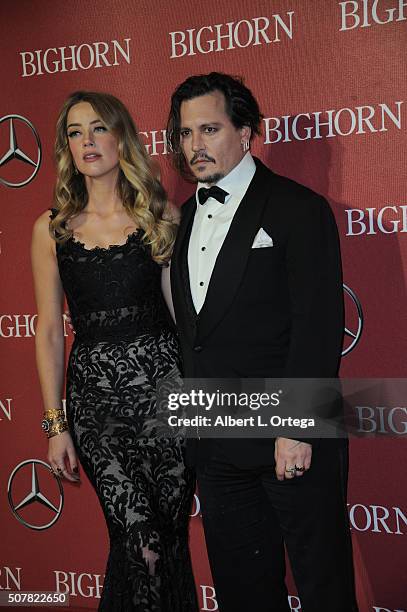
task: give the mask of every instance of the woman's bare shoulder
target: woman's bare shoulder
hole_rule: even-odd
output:
[[[51,210],[49,209],[50,210],[46,210],[40,214],[37,218],[34,223],[34,228],[42,228],[46,227],[48,229],[52,214]]]
[[[41,243],[50,244],[54,242],[51,237],[49,231],[49,226],[51,218],[51,210],[47,210],[42,213],[39,216],[35,221],[33,227],[33,240],[37,242],[40,241]]]

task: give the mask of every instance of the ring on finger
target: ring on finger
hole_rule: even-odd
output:
[[[299,466],[295,465],[294,467],[295,471],[303,473],[305,470],[305,466]]]
[[[296,469],[295,465],[294,467],[286,468],[285,471],[287,473],[291,473],[289,474],[295,475]]]

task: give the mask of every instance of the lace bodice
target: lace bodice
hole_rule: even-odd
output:
[[[121,338],[142,333],[154,333],[171,326],[170,317],[162,296],[161,287],[161,267],[152,260],[149,249],[142,240],[142,231],[138,230],[128,236],[127,241],[121,245],[113,245],[108,248],[97,247],[89,249],[82,243],[70,237],[65,243],[57,244],[56,249],[60,276],[78,341],[100,341],[106,339]],[[56,210],[51,210],[51,219],[56,215]]]

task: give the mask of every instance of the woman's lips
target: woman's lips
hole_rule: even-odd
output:
[[[86,162],[91,162],[95,161],[101,157],[101,155],[94,153],[90,154],[87,154],[83,156],[83,160]]]

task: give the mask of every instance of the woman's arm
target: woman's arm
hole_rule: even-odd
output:
[[[34,226],[32,244],[32,262],[34,285],[38,316],[35,340],[37,365],[44,405],[44,410],[61,407],[62,389],[64,377],[64,338],[62,317],[63,291],[59,275],[55,251],[55,244],[48,232],[49,220],[49,213],[46,212],[38,218]]]
[[[55,243],[49,235],[49,212],[45,212],[37,220],[34,226],[31,251],[35,293],[38,315],[35,340],[37,366],[44,405],[44,410],[61,408],[64,376],[64,335],[62,318],[63,294],[56,257]],[[77,469],[77,461],[71,438],[68,432],[64,432],[49,439],[48,459],[55,470],[63,470],[63,475],[70,480],[77,481],[75,473]]]
[[[172,298],[170,278],[170,270],[171,262],[169,261],[168,267],[164,267],[162,270],[161,282],[162,292],[166,303],[172,317],[175,323],[176,323],[174,310]],[[164,214],[164,218],[171,221],[177,225],[179,225],[180,219],[180,213],[179,208],[169,201],[167,204],[166,210]]]
[[[169,262],[169,266],[162,268],[161,279],[161,287],[164,298],[170,313],[175,323],[176,323],[174,310],[172,298],[170,278],[170,270],[171,262]]]

